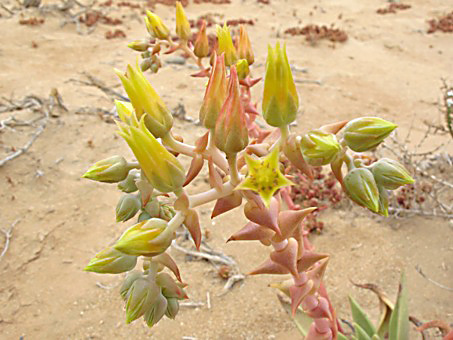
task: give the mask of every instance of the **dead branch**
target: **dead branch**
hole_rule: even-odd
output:
[[[115,97],[121,100],[125,101],[129,101],[129,99],[118,92],[109,87],[101,80],[95,77],[88,73],[84,72],[80,73],[86,78],[86,80],[74,79],[70,79],[65,82],[71,82],[87,86],[95,87],[99,89],[105,94],[106,94],[109,99],[112,99],[112,97]]]
[[[417,265],[415,268],[418,273],[427,280],[437,286],[441,288],[449,291],[453,291],[453,288],[446,286],[434,280],[429,277],[422,271],[421,267]]]
[[[8,249],[10,244],[10,240],[11,240],[14,227],[20,222],[20,219],[17,219],[17,220],[13,222],[9,228],[10,229],[4,230],[6,229],[0,229],[0,231],[4,234],[5,238],[5,242],[1,253],[0,254],[0,259],[5,255]]]
[[[29,149],[42,133],[45,129],[52,111],[55,104],[59,104],[59,101],[55,102],[50,99],[47,103],[39,97],[32,95],[26,96],[23,100],[16,102],[7,99],[10,105],[4,105],[0,106],[0,112],[8,112],[26,109],[31,109],[34,111],[42,112],[43,116],[37,118],[26,122],[16,120],[13,116],[0,122],[0,132],[4,127],[34,125],[34,123],[40,121],[40,123],[31,136],[30,140],[27,142],[20,148],[6,156],[4,159],[0,160],[0,167],[4,166],[8,162],[24,154]]]

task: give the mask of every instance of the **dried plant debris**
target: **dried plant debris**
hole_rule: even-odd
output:
[[[453,33],[453,11],[451,11],[451,12],[437,19],[432,19],[428,21],[429,26],[430,26],[427,32],[428,33],[430,34],[436,32],[436,31],[440,31],[444,33]]]
[[[400,3],[391,3],[385,8],[378,9],[376,12],[382,15],[392,13],[397,13],[397,11],[410,9],[411,7],[411,5]]]
[[[304,35],[306,38],[306,40],[312,43],[315,43],[320,40],[324,39],[328,40],[332,42],[347,42],[348,36],[346,32],[338,28],[336,28],[332,25],[329,27],[325,25],[320,26],[318,25],[311,24],[303,27],[292,27],[285,30],[284,34],[289,34],[293,36],[298,35]]]
[[[41,18],[31,17],[33,18],[23,19],[19,20],[19,24],[22,25],[33,26],[37,26],[42,25],[45,21],[45,19]]]
[[[109,40],[111,39],[120,38],[126,38],[126,35],[123,30],[117,29],[113,31],[111,30],[106,32],[105,34],[105,38]]]

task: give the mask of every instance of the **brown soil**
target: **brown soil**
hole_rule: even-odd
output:
[[[150,330],[140,321],[126,326],[122,302],[118,293],[119,276],[92,274],[82,270],[93,255],[118,238],[127,225],[115,223],[114,210],[119,194],[114,185],[104,185],[80,179],[81,174],[95,161],[117,153],[132,156],[126,145],[115,133],[115,126],[100,118],[98,112],[112,110],[112,100],[97,89],[69,81],[82,78],[81,72],[92,74],[120,92],[119,82],[111,68],[125,69],[126,63],[135,62],[136,55],[126,46],[127,42],[143,37],[146,32],[139,8],[109,6],[109,14],[124,21],[118,27],[129,37],[107,40],[103,37],[111,27],[99,21],[90,35],[78,35],[75,24],[61,25],[61,14],[48,14],[41,26],[18,25],[19,13],[12,16],[1,8],[0,31],[4,32],[0,49],[0,97],[19,99],[30,94],[46,97],[56,87],[69,111],[51,118],[43,133],[25,154],[0,168],[0,203],[1,229],[7,229],[16,221],[8,251],[0,260],[0,338],[5,339],[157,339],[180,339],[184,336],[206,339],[298,339],[298,333],[279,304],[275,292],[266,285],[281,278],[272,276],[251,277],[221,296],[225,280],[206,262],[192,261],[172,249],[192,301],[206,302],[206,293],[210,292],[212,308],[182,308],[175,321],[166,319]],[[300,69],[305,68],[307,73],[295,71],[295,79],[321,80],[321,85],[298,81],[297,86],[302,105],[295,129],[301,132],[331,122],[373,113],[398,124],[401,137],[405,136],[415,116],[411,138],[418,140],[424,133],[423,121],[439,122],[440,78],[451,76],[453,54],[450,35],[439,32],[426,34],[426,20],[449,12],[448,2],[433,0],[413,0],[411,11],[402,11],[396,16],[376,16],[376,1],[294,1],[274,0],[267,6],[254,1],[232,0],[230,5],[190,4],[185,8],[191,20],[209,12],[223,14],[225,19],[241,18],[255,20],[255,26],[247,26],[257,58],[252,70],[254,76],[262,76],[268,43],[274,44],[286,28],[315,23],[335,23],[349,34],[348,42],[334,46],[322,40],[315,48],[299,37],[285,36],[290,61]],[[376,283],[393,298],[401,271],[405,269],[408,279],[411,314],[422,320],[442,319],[453,322],[453,293],[432,284],[416,272],[415,266],[420,266],[429,277],[447,286],[453,286],[453,234],[451,222],[436,218],[414,217],[405,219],[379,218],[348,205],[324,211],[319,218],[324,223],[323,234],[311,237],[317,249],[331,254],[326,280],[327,289],[340,317],[351,320],[346,297],[351,293],[377,319],[377,301],[371,293],[353,287],[350,281]],[[210,206],[201,208],[203,227],[210,235],[208,244],[235,258],[242,272],[248,272],[264,260],[269,250],[257,243],[225,242],[245,221],[242,211],[225,214],[210,222]],[[165,64],[159,73],[149,76],[154,87],[171,109],[183,102],[189,116],[197,118],[206,80],[188,77],[195,71],[185,65]],[[17,127],[0,133],[1,157],[26,143],[34,129]],[[176,120],[175,131],[191,143],[205,131],[192,123]],[[157,4],[155,10],[174,29],[174,9]],[[22,10],[24,17],[40,16],[39,8]],[[33,119],[33,113],[14,112],[17,119]],[[199,191],[207,187],[202,177],[191,190]],[[254,90],[254,99],[261,101],[262,82]],[[8,10],[18,5],[16,1],[3,0]],[[12,113],[2,113],[0,119],[6,119]],[[52,4],[56,0],[47,0],[40,6]]]

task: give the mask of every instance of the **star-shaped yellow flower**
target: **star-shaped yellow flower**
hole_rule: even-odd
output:
[[[248,173],[246,177],[236,188],[236,190],[251,190],[256,192],[260,195],[267,207],[269,206],[272,197],[279,188],[287,186],[294,185],[294,183],[285,177],[281,172],[279,168],[279,148],[275,147],[269,154],[262,158],[257,158],[247,155],[246,153],[245,158],[248,168]]]

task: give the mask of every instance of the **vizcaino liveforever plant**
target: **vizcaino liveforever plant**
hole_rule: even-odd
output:
[[[262,78],[251,78],[254,55],[244,26],[234,41],[228,26],[216,27],[217,45],[210,47],[204,22],[194,38],[182,6],[177,3],[176,22],[177,42],[172,37],[170,31],[157,15],[147,11],[145,21],[150,37],[128,45],[141,53],[142,63],[127,66],[126,72],[115,70],[131,102],[116,101],[119,134],[133,151],[136,161],[131,162],[118,155],[98,162],[85,173],[84,178],[116,184],[123,193],[116,210],[118,221],[126,221],[139,214],[137,223],[125,231],[116,243],[96,255],[84,269],[99,273],[120,273],[130,271],[121,288],[121,295],[126,302],[126,321],[131,322],[143,316],[149,327],[155,324],[164,316],[175,318],[179,309],[179,300],[187,298],[178,267],[167,251],[181,226],[186,227],[198,249],[202,237],[197,208],[209,202],[216,201],[211,218],[233,209],[242,209],[249,222],[230,237],[229,241],[258,241],[271,248],[269,257],[249,274],[291,274],[291,279],[278,285],[290,295],[293,314],[300,305],[313,320],[306,339],[336,339],[339,331],[335,313],[322,282],[330,255],[314,252],[301,222],[317,208],[296,209],[289,195],[293,183],[287,174],[284,164],[297,168],[309,179],[313,178],[313,166],[330,166],[342,188],[351,200],[377,214],[387,216],[389,191],[414,181],[399,163],[385,159],[368,166],[357,155],[375,148],[396,128],[395,124],[376,117],[365,117],[329,124],[301,135],[290,132],[290,124],[296,120],[300,102],[284,45],[269,46],[264,79],[264,88],[261,113],[251,100],[251,89]],[[143,73],[146,69],[156,73],[162,65],[159,56],[164,48],[168,54],[181,50],[199,66],[200,70],[194,77],[209,78],[199,113],[200,122],[208,130],[192,145],[183,142],[183,138],[173,133],[173,116]],[[190,196],[185,189],[206,165],[208,169],[210,189]],[[191,157],[190,167],[186,170],[179,161],[180,157]],[[254,121],[261,116],[270,127],[264,130]],[[143,258],[143,269],[134,271],[139,256]],[[203,62],[209,58],[210,67]],[[173,276],[163,269],[169,269]]]

